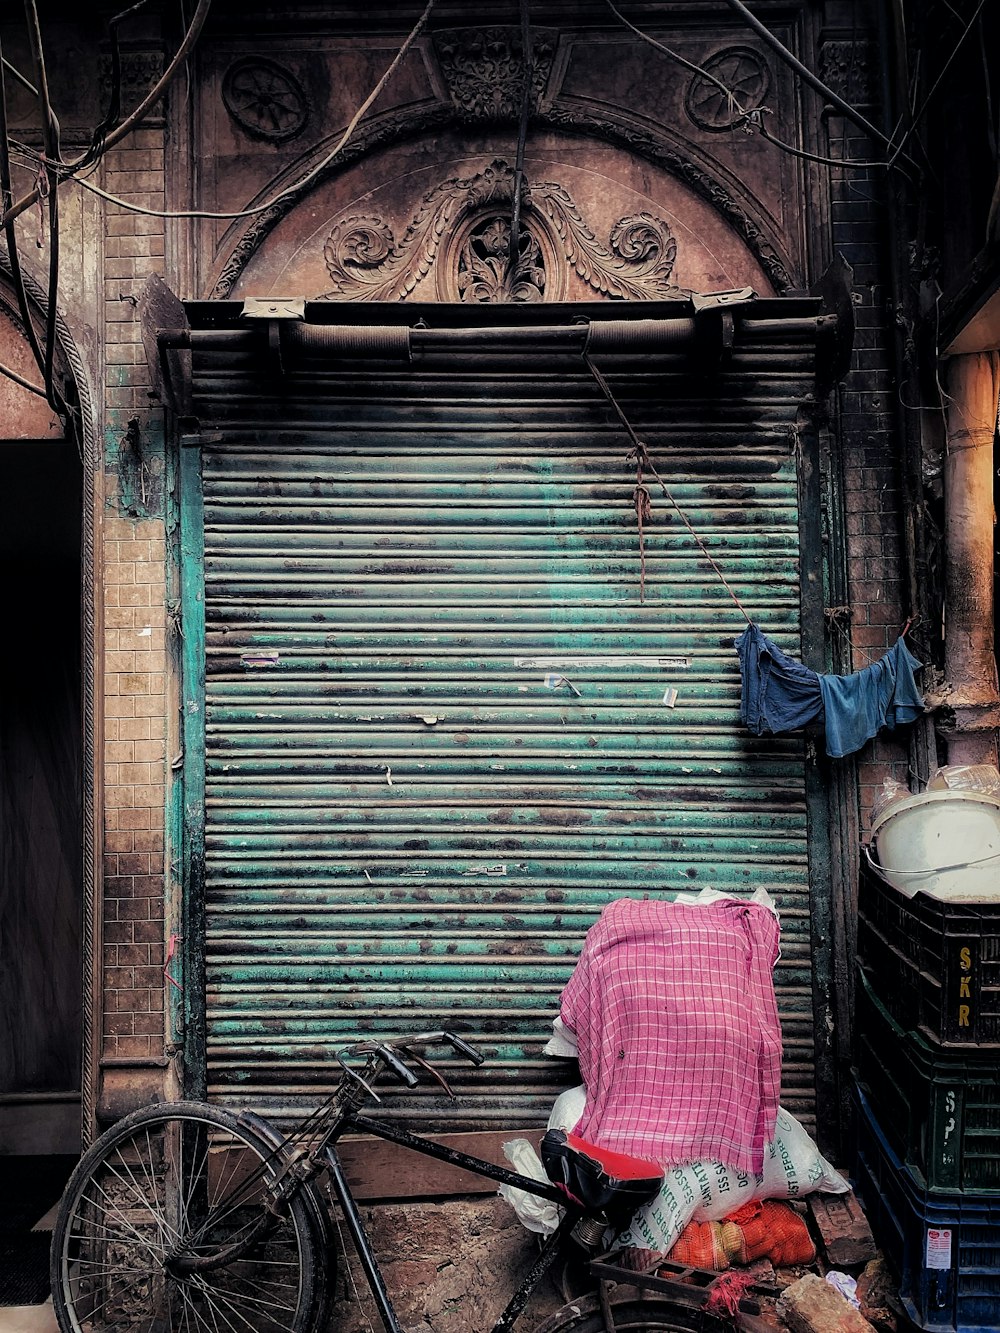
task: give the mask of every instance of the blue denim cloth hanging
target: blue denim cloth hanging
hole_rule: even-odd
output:
[[[901,637],[880,661],[849,675],[819,674],[785,653],[753,623],[735,640],[741,671],[741,720],[756,736],[790,731],[818,721],[825,721],[826,752],[834,758],[853,753],[884,728],[890,729],[911,722],[923,712],[924,704],[913,674],[923,665],[910,653]]]
[[[924,703],[913,674],[923,665],[908,650],[900,637],[886,655],[866,668],[845,676],[826,674],[819,676],[825,711],[826,753],[836,758],[853,753],[884,728],[892,729],[915,720],[924,710]]]
[[[741,720],[754,735],[776,734],[800,728],[810,723],[822,720],[824,713],[818,673],[786,654],[753,623],[734,642],[740,661],[741,683]]]

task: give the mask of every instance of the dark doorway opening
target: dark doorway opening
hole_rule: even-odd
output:
[[[82,467],[74,447],[64,441],[0,441],[0,553],[4,614],[0,668],[0,1168],[5,1176],[17,1167],[13,1159],[79,1152],[82,1026],[81,681],[81,561]]]

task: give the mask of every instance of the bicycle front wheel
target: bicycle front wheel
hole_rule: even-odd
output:
[[[62,1333],[211,1333],[234,1329],[242,1333],[305,1333],[310,1325],[317,1285],[316,1226],[304,1186],[278,1218],[267,1209],[283,1160],[265,1140],[225,1110],[200,1103],[182,1102],[144,1107],[110,1128],[81,1159],[64,1193],[52,1238],[52,1288],[54,1309]]]
[[[610,1290],[608,1297],[609,1323],[596,1293],[567,1304],[537,1327],[534,1333],[603,1333],[612,1328],[618,1333],[724,1333],[732,1328],[732,1324],[702,1311],[650,1292],[643,1293],[627,1284]]]

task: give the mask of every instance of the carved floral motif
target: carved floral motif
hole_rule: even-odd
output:
[[[363,124],[327,170],[340,169],[385,145],[393,143],[405,136],[434,130],[453,120],[450,108],[437,104],[427,108],[409,108],[389,114],[370,125]],[[251,258],[276,225],[299,203],[307,190],[301,187],[282,195],[279,202],[252,218],[234,245],[213,286],[210,297],[223,300],[229,296]]]
[[[875,48],[872,43],[865,41],[830,39],[824,41],[820,49],[819,74],[822,80],[839,95],[856,104],[871,105],[877,100],[874,93],[877,64]]]
[[[163,52],[156,51],[124,50],[120,56],[121,98],[123,106],[128,107],[140,102],[155,85],[162,75],[164,67]],[[107,95],[110,91],[112,83],[112,62],[109,54],[101,54],[98,58],[98,76],[103,93]]]
[[[472,229],[461,248],[457,268],[457,286],[459,298],[466,303],[497,304],[527,302],[535,303],[544,300],[546,276],[542,250],[536,238],[526,229],[521,229],[516,263],[510,263],[511,224],[509,219],[501,217],[487,217]]]
[[[549,182],[527,186],[522,195],[523,238],[513,270],[509,264],[509,211],[514,196],[514,174],[505,161],[498,160],[471,178],[452,178],[430,191],[398,244],[391,228],[381,217],[356,215],[336,224],[326,243],[323,254],[334,285],[322,300],[404,300],[436,264],[438,299],[487,302],[561,299],[565,289],[565,274],[556,271],[560,259],[601,295],[619,299],[648,300],[687,294],[670,281],[678,247],[666,221],[646,212],[619,220],[612,229],[608,246],[604,246],[585,222],[570,195],[561,185]],[[443,245],[449,253],[442,269],[438,257]],[[462,239],[457,246],[448,242],[457,234]]]
[[[519,30],[512,28],[492,27],[487,29],[464,29],[435,33],[434,44],[442,74],[459,117],[468,121],[516,121],[520,114],[525,75],[523,52]],[[536,104],[546,85],[553,61],[555,44],[550,35],[535,31],[532,40],[532,97]]]
[[[762,266],[777,293],[783,293],[794,285],[790,272],[765,233],[760,221],[735,199],[723,183],[701,165],[683,155],[668,141],[650,133],[646,128],[620,122],[612,116],[594,114],[588,110],[575,107],[554,107],[544,114],[545,124],[585,132],[627,149],[669,171],[689,186],[724,218],[745,241]]]

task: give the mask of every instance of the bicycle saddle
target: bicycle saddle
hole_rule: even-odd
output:
[[[604,1213],[612,1226],[623,1225],[637,1208],[648,1202],[658,1193],[664,1178],[663,1169],[656,1163],[606,1149],[559,1129],[549,1129],[541,1139],[541,1158],[549,1179],[573,1202],[593,1213]]]

